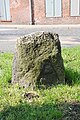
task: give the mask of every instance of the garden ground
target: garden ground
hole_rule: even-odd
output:
[[[80,120],[80,46],[76,46],[78,47],[66,48],[62,48],[62,54],[64,62],[66,79],[66,84],[64,85],[59,85],[50,87],[46,89],[47,88],[41,89],[37,89],[34,91],[30,91],[24,88],[19,86],[18,84],[12,85],[11,82],[11,74],[13,54],[9,53],[0,53],[0,120]],[[39,98],[33,98],[29,99],[26,97],[24,97],[25,93],[26,93],[29,92],[35,93],[39,95]]]

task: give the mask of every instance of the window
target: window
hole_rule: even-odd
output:
[[[46,0],[46,17],[61,17],[61,0]]]
[[[0,20],[7,21],[8,20],[9,22],[10,18],[10,3],[9,2],[11,1],[7,0],[0,0]]]
[[[80,14],[80,0],[71,0],[71,16],[79,16]]]

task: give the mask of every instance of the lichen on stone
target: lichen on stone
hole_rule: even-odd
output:
[[[60,83],[64,83],[65,81],[65,77],[63,61],[61,54],[61,47],[58,34],[54,34],[47,32],[39,32],[31,34],[30,34],[23,37],[18,40],[17,39],[16,47],[16,51],[15,55],[16,61],[14,59],[13,70],[13,76],[12,83],[16,83],[17,81],[20,85],[24,85],[26,87],[30,87],[30,86],[34,88],[34,87],[38,86],[39,88],[41,85],[48,86],[55,84],[53,85]]]

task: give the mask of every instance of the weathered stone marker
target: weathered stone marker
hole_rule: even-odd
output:
[[[16,48],[16,52],[14,57],[13,70],[12,83],[18,83],[23,86],[27,87],[31,87],[33,88],[37,86],[39,87],[43,85],[46,86],[54,85],[60,83],[64,83],[65,81],[65,77],[63,61],[61,54],[61,48],[58,34],[54,34],[47,32],[39,32],[31,34],[30,34],[23,37],[18,40],[17,39]]]

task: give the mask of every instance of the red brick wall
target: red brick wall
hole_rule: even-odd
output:
[[[80,17],[70,17],[70,0],[62,0],[62,17],[58,17],[60,18],[54,17],[50,18],[46,17],[45,10],[45,1],[47,0],[34,0],[34,18],[35,24],[72,24],[79,23],[80,25]]]
[[[63,18],[71,16],[70,15],[70,0],[63,0],[62,7],[62,12],[63,10],[62,15]]]
[[[10,7],[11,17],[12,23],[16,23],[21,24],[19,23],[25,24],[29,24],[29,20],[30,22],[29,17],[29,4],[28,0],[10,0]]]
[[[34,24],[74,24],[79,23],[80,25],[80,19],[79,15],[78,17],[71,17],[70,14],[70,0],[62,0],[62,16],[60,17],[50,17],[52,18],[46,17],[46,8],[45,4],[46,0],[32,0],[33,2],[33,19],[32,17]],[[29,0],[10,0],[10,7],[11,19],[13,24],[30,24],[30,12],[29,8],[30,10],[29,4]]]

